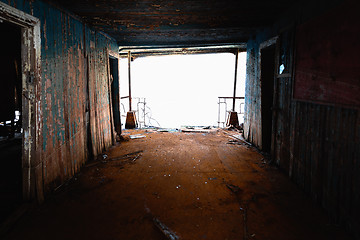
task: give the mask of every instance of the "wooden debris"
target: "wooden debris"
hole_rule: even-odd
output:
[[[226,185],[232,192],[236,194],[242,191],[243,190],[239,187],[235,185],[231,184],[226,184]]]
[[[203,128],[192,128],[186,127],[188,128],[181,128],[180,130],[181,132],[190,133],[209,133],[216,132],[219,130],[217,129],[212,129],[207,127]]]
[[[163,223],[158,219],[155,216],[153,219],[154,224],[164,235],[165,236],[170,240],[176,240],[180,239],[176,234]]]
[[[128,136],[131,138],[129,139],[135,139],[144,138],[147,136],[140,134],[134,134],[136,135],[132,135]]]
[[[144,150],[139,150],[141,151],[138,151],[126,154],[119,157],[113,158],[108,159],[108,161],[112,161],[125,160],[129,160],[136,161],[140,156],[143,151]]]

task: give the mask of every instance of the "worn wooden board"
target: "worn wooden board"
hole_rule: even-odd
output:
[[[333,104],[360,107],[360,95],[358,94],[360,90],[360,34],[357,32],[360,27],[360,16],[358,12],[357,4],[349,4],[341,6],[326,14],[311,21],[301,25],[297,28],[296,39],[296,68],[295,77],[294,98],[299,100],[327,104]]]

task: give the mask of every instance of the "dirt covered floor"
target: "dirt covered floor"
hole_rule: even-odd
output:
[[[228,135],[221,131],[209,133],[161,132],[149,131],[129,131],[124,134],[142,134],[147,137],[135,139],[119,143],[96,160],[85,165],[79,174],[66,184],[48,196],[44,204],[29,210],[8,233],[5,239],[75,239],[111,239],[115,240],[146,239],[230,240],[261,239],[287,240],[298,239],[349,239],[340,228],[330,223],[325,213],[306,196],[280,171],[268,164],[262,155],[245,144],[230,144]]]

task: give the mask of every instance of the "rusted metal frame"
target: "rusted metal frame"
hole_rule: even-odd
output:
[[[132,109],[132,102],[131,87],[131,51],[128,51],[128,74],[129,96],[129,110],[131,113]]]
[[[233,99],[232,111],[235,112],[236,91],[237,79],[238,61],[239,49],[238,49],[235,54],[235,65],[234,82]]]
[[[275,60],[274,58],[275,63],[274,67],[275,71],[274,76],[276,76],[277,71],[278,67],[280,46],[279,43],[279,36],[276,36],[272,38],[261,43],[259,47],[259,55],[258,61],[259,71],[258,76],[261,83],[261,53],[262,49],[264,49],[273,45],[277,46],[276,47],[275,52]],[[276,134],[275,136],[276,124],[274,127],[274,123],[276,122],[277,115],[276,111],[273,111],[272,124],[272,130],[271,151],[271,156],[274,160],[275,158],[275,146]],[[275,77],[274,82],[273,103],[273,109],[275,105],[276,107],[277,91],[277,80]],[[259,131],[258,131],[261,135],[258,139],[259,144],[258,144],[261,149],[263,145],[262,139],[262,130],[261,130]],[[262,121],[263,121],[261,116],[262,110],[262,104],[260,101],[260,120],[261,124],[260,128],[262,128]],[[259,86],[262,87],[262,85]],[[260,91],[261,93],[261,88]]]
[[[42,119],[41,96],[41,48],[40,25],[40,20],[19,10],[0,2],[0,19],[13,23],[21,27],[21,51],[22,73],[22,82],[23,86],[22,95],[23,132],[22,149],[22,154],[23,200],[37,199],[40,203],[44,200],[43,185],[43,167],[41,150],[36,147],[42,145]]]

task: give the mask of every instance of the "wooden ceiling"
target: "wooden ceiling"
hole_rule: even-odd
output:
[[[279,17],[279,14],[294,4],[296,0],[252,0],[245,1],[241,0],[197,0],[193,1],[187,0],[141,0],[137,1],[125,0],[49,0],[52,2],[79,16],[86,22],[97,29],[106,33],[117,40],[118,44],[122,46],[189,46],[209,44],[215,45],[220,44],[240,44],[246,42],[248,38],[252,36],[257,29],[270,25]]]

